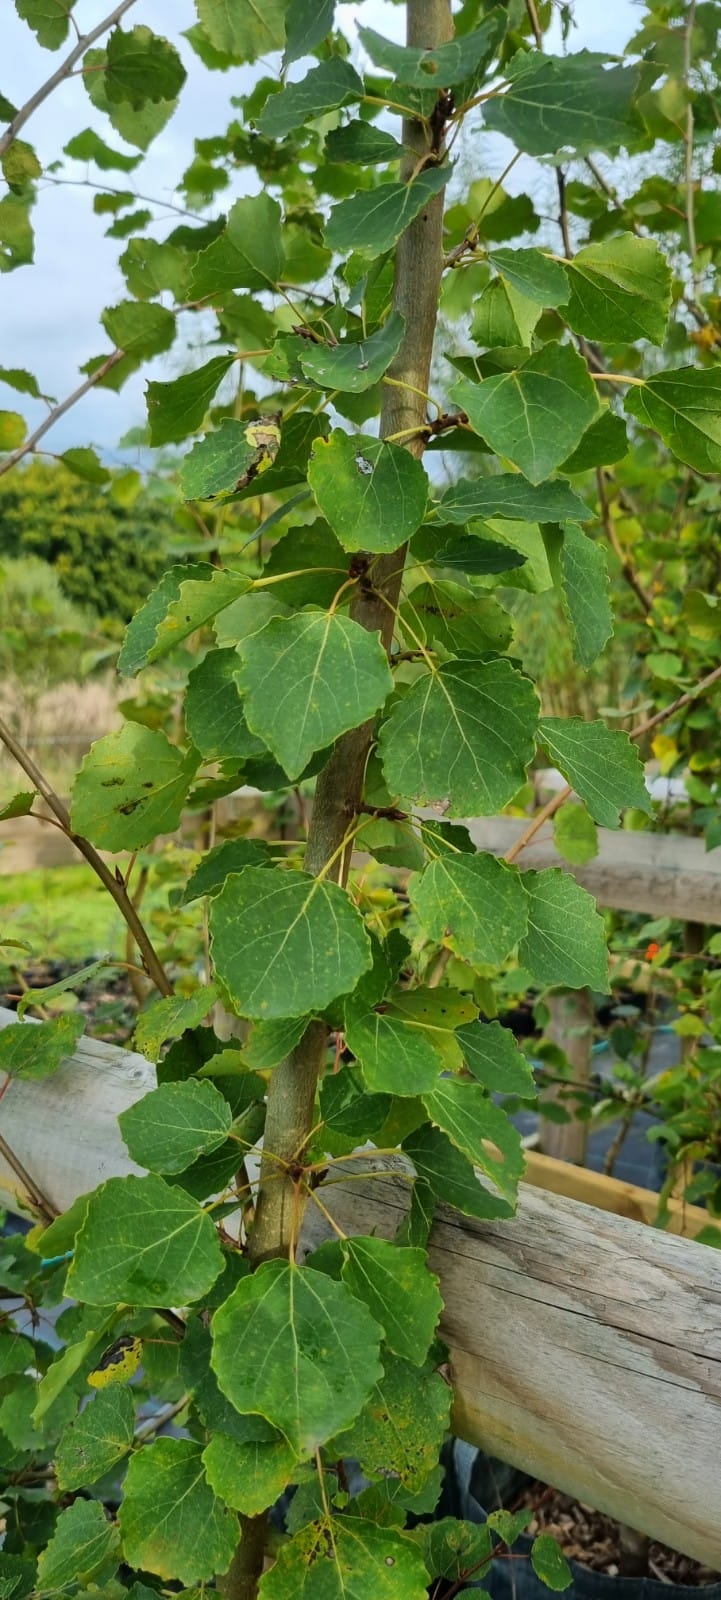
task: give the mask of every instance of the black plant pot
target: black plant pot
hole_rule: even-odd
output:
[[[518,1471],[454,1439],[444,1451],[445,1476],[443,1492],[436,1516],[451,1516],[477,1523],[484,1522],[489,1512],[514,1502],[530,1480]],[[702,1586],[690,1586],[646,1577],[612,1576],[592,1571],[572,1559],[569,1563],[573,1576],[573,1584],[563,1592],[567,1600],[721,1600],[721,1580]],[[469,1580],[465,1590],[483,1589],[495,1600],[550,1600],[550,1591],[535,1574],[530,1561],[509,1560],[499,1557],[493,1561],[481,1580]],[[513,1552],[530,1552],[532,1539],[520,1538]]]

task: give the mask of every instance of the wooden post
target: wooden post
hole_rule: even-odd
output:
[[[569,1085],[555,1084],[542,1091],[539,1106],[550,1103],[563,1106],[573,1118],[570,1122],[557,1123],[541,1115],[539,1119],[539,1147],[545,1155],[585,1166],[589,1123],[577,1119],[574,1114],[575,1106],[571,1085],[584,1089],[590,1081],[591,1051],[593,1039],[594,1013],[593,995],[588,988],[573,991],[565,990],[552,993],[547,1000],[550,1017],[545,1036],[564,1053],[571,1069]]]

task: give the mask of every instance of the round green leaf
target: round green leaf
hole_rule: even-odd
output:
[[[355,1418],[382,1370],[378,1359],[381,1331],[365,1307],[346,1286],[317,1272],[279,1260],[263,1264],[251,1277],[242,1281],[213,1317],[213,1364],[221,1388],[239,1412],[257,1411],[284,1434],[299,1456],[311,1453]]]
[[[122,1135],[132,1159],[141,1166],[156,1172],[181,1173],[200,1155],[214,1150],[224,1142],[231,1129],[232,1117],[230,1106],[211,1082],[190,1079],[183,1082],[163,1084],[127,1108],[118,1119]]]
[[[551,758],[573,787],[599,825],[612,828],[619,827],[621,809],[632,807],[652,815],[651,799],[645,785],[643,765],[637,750],[624,731],[610,729],[600,720],[586,722],[581,717],[541,719],[538,738],[545,744]]]
[[[371,944],[361,918],[343,889],[329,880],[319,881],[304,873],[248,867],[230,877],[211,906],[210,921],[216,973],[239,1014],[257,1020],[302,1016],[324,1009],[333,999],[352,990],[372,962]]]
[[[399,695],[381,729],[379,743],[385,777],[391,794],[407,796],[422,804],[447,800],[450,817],[493,815],[508,803],[524,781],[526,768],[532,759],[539,704],[532,684],[504,659],[483,662],[456,660],[417,680],[407,692]]]
[[[526,931],[527,921],[526,897],[517,870],[484,853],[475,856],[446,854],[429,863],[423,873],[411,880],[409,887],[411,902],[423,928],[430,938],[449,945],[456,955],[476,966],[502,963]]]
[[[119,730],[97,741],[84,759],[73,786],[72,811],[72,829],[108,851],[137,850],[160,834],[174,832],[178,826],[191,781],[198,764],[197,752],[184,753],[171,744],[162,732],[149,729],[129,721]]]
[[[505,1200],[515,1202],[519,1182],[524,1173],[525,1159],[520,1136],[503,1110],[492,1101],[480,1084],[451,1077],[440,1079],[434,1090],[423,1095],[423,1102],[433,1123],[445,1133],[468,1159],[493,1181]]]
[[[108,1519],[104,1508],[99,1502],[77,1499],[59,1516],[51,1539],[39,1556],[37,1578],[37,1593],[43,1594],[69,1588],[86,1588],[92,1581],[111,1578],[121,1556],[117,1528]]]
[[[598,913],[592,896],[561,868],[522,873],[522,880],[528,896],[528,931],[519,948],[519,961],[541,984],[560,985],[571,988],[589,987],[604,993],[608,991],[608,959],[603,918]]]
[[[363,1301],[373,1317],[381,1326],[389,1349],[415,1366],[423,1366],[443,1305],[436,1277],[428,1271],[425,1250],[404,1247],[382,1239],[353,1237],[343,1243],[344,1264],[342,1271],[343,1280],[358,1299]]]
[[[346,551],[364,549],[379,553],[394,551],[414,533],[423,520],[427,501],[428,485],[425,473],[419,462],[399,446],[364,435],[349,435],[337,429],[326,439],[315,440],[307,477],[321,511]]]
[[[228,1570],[239,1538],[237,1517],[217,1499],[207,1481],[202,1460],[202,1445],[188,1439],[161,1438],[136,1453],[130,1461],[119,1518],[124,1555],[129,1564],[169,1581],[177,1580],[186,1586],[207,1582]]]
[[[79,1489],[95,1482],[132,1449],[134,1435],[135,1409],[132,1394],[126,1386],[114,1385],[100,1391],[63,1432],[55,1453],[55,1469],[59,1488],[64,1491]]]
[[[327,748],[344,732],[365,722],[380,708],[393,688],[393,680],[380,637],[341,613],[317,612],[271,619],[264,628],[244,641],[236,677],[249,729],[263,739],[291,779],[299,777],[316,751]]]
[[[462,378],[451,389],[452,398],[465,410],[474,429],[498,455],[508,457],[533,485],[540,485],[572,452],[599,411],[598,397],[585,362],[572,346],[551,341],[514,371],[489,377],[479,384]]]
[[[223,1257],[213,1222],[181,1188],[168,1186],[159,1176],[111,1178],[92,1194],[76,1243],[75,1253],[68,1275],[68,1294],[92,1305],[124,1303],[146,1306],[190,1303],[206,1294],[223,1268]]]
[[[426,1600],[428,1589],[428,1573],[419,1549],[397,1531],[358,1517],[344,1516],[308,1524],[279,1550],[275,1563],[263,1579],[260,1592],[263,1600],[356,1600]]]

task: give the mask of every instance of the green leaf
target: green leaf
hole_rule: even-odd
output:
[[[189,274],[189,257],[178,248],[146,238],[133,238],[129,243],[119,262],[130,292],[139,298],[150,299],[167,289],[172,293],[175,300],[181,302],[185,299]]]
[[[483,1564],[490,1564],[493,1553],[493,1543],[488,1525],[468,1522],[455,1517],[444,1517],[437,1521],[419,1525],[415,1535],[421,1547],[428,1574],[446,1579],[454,1585],[462,1583],[464,1578],[471,1575],[480,1581],[485,1575]],[[471,1591],[461,1589],[461,1594]]]
[[[547,1588],[556,1591],[566,1590],[573,1582],[573,1572],[556,1539],[550,1534],[542,1534],[535,1538],[531,1547],[531,1564],[536,1575]]]
[[[85,1588],[102,1574],[106,1580],[112,1576],[120,1557],[120,1544],[117,1528],[108,1521],[105,1510],[99,1502],[77,1499],[59,1515],[49,1542],[40,1553],[38,1561],[36,1593],[41,1596],[67,1588]]]
[[[390,999],[377,1011],[364,1008],[361,1003],[351,1000],[346,1008],[345,1029],[346,1043],[361,1066],[365,1083],[370,1091],[412,1097],[433,1086],[443,1066],[434,1039],[418,1020],[408,1018]]]
[[[357,393],[364,391],[379,381],[387,370],[401,343],[405,325],[403,317],[394,310],[383,325],[366,340],[353,343],[347,341],[330,347],[325,344],[310,345],[305,353],[300,356],[300,365],[305,376],[322,388]]]
[[[23,994],[17,1005],[17,1018],[22,1020],[28,1008],[51,1001],[91,980],[100,970],[112,964],[101,958],[72,973],[50,985],[29,988]]]
[[[190,783],[198,764],[197,751],[185,754],[172,745],[163,733],[148,729],[136,723],[126,723],[121,729],[98,740],[84,759],[74,783],[72,803],[72,829],[108,851],[135,850],[147,844],[160,833],[173,833],[178,826]]]
[[[18,196],[11,192],[0,201],[0,271],[11,271],[21,266],[32,262],[34,258],[34,234],[30,218],[30,199],[28,195]]]
[[[510,348],[517,350],[530,350],[534,330],[541,315],[541,307],[535,302],[520,294],[501,277],[495,277],[485,288],[476,303],[471,333],[476,343],[485,349]]]
[[[35,1346],[31,1340],[13,1331],[9,1331],[9,1324],[8,1330],[0,1332],[0,1381],[10,1376],[23,1373],[30,1367],[34,1365],[35,1357]]]
[[[41,175],[42,167],[32,146],[23,140],[15,139],[2,156],[2,171],[8,185],[21,191],[25,186]]]
[[[133,1160],[154,1172],[181,1173],[202,1154],[212,1151],[225,1142],[232,1125],[231,1107],[210,1081],[189,1080],[161,1085],[125,1110],[118,1119],[123,1139]]]
[[[502,474],[470,481],[462,478],[448,489],[441,500],[439,510],[444,521],[466,523],[472,518],[509,520],[536,523],[591,520],[593,512],[565,482],[555,481],[534,485],[518,474]]]
[[[531,683],[513,668],[506,659],[483,662],[455,660],[417,680],[406,693],[398,697],[380,731],[379,744],[387,784],[393,795],[409,796],[421,805],[448,800],[449,817],[494,815],[508,803],[524,781],[525,770],[532,757],[537,718],[537,699]]]
[[[564,526],[560,558],[563,606],[571,626],[574,658],[584,667],[589,668],[601,652],[613,632],[613,618],[609,597],[609,581],[605,552],[602,546],[589,538],[573,522]]]
[[[439,1375],[427,1367],[420,1372],[416,1366],[392,1355],[383,1355],[384,1372],[352,1427],[333,1441],[333,1456],[356,1459],[367,1476],[397,1479],[403,1491],[419,1491],[436,1467],[444,1436],[450,1425],[451,1392]]]
[[[671,268],[655,240],[638,238],[631,232],[584,247],[566,265],[571,289],[564,318],[576,332],[590,339],[629,341],[644,339],[659,345],[664,341],[671,297]]]
[[[286,38],[284,57],[284,67],[306,55],[310,55],[332,30],[335,10],[335,0],[288,0],[285,22]]]
[[[134,616],[126,631],[124,642],[118,658],[118,671],[124,676],[134,676],[147,664],[156,641],[157,632],[170,607],[179,597],[182,583],[190,578],[209,579],[215,569],[206,563],[193,565],[178,565],[170,568]]]
[[[426,1600],[428,1575],[420,1553],[401,1533],[362,1518],[345,1515],[305,1525],[291,1540],[280,1547],[274,1564],[261,1580],[259,1591],[260,1600],[356,1600]]]
[[[539,739],[546,747],[552,759],[586,805],[592,816],[599,825],[611,828],[619,827],[621,810],[632,807],[653,815],[652,803],[644,782],[644,767],[637,750],[625,732],[610,729],[600,720],[588,722],[579,717],[542,719],[539,725]]]
[[[421,1097],[431,1121],[446,1134],[469,1161],[491,1179],[506,1200],[515,1205],[519,1181],[524,1173],[525,1159],[520,1137],[503,1110],[492,1101],[480,1084],[449,1077],[440,1080],[434,1089]]]
[[[337,429],[328,438],[315,441],[308,471],[308,481],[321,511],[346,551],[364,549],[379,553],[395,551],[420,526],[426,510],[428,482],[422,465],[400,446],[363,435],[350,435]]]
[[[185,704],[185,722],[188,738],[205,759],[234,759],[242,761],[267,754],[267,745],[248,729],[236,680],[239,664],[237,651],[230,649],[209,651],[202,662],[189,673]]]
[[[167,383],[152,381],[147,384],[146,396],[151,445],[155,447],[184,440],[201,426],[210,403],[222,379],[237,359],[234,352],[214,357],[196,370]]]
[[[284,251],[281,230],[281,214],[279,204],[268,195],[264,193],[236,201],[230,211],[225,230],[196,258],[190,283],[190,295],[194,299],[245,288],[253,291],[274,288],[283,273]]]
[[[482,1220],[512,1216],[513,1206],[486,1188],[480,1181],[471,1162],[440,1129],[426,1123],[405,1138],[402,1147],[422,1183],[426,1184],[437,1201],[453,1206],[463,1214]]]
[[[397,160],[401,156],[403,148],[391,135],[373,124],[357,120],[331,130],[326,137],[324,149],[326,160],[333,163],[369,165]]]
[[[400,236],[431,199],[442,190],[450,176],[451,167],[428,166],[412,182],[388,182],[371,191],[361,191],[333,207],[325,229],[325,239],[330,248],[346,254],[353,250],[362,251],[365,256],[371,258],[384,254],[394,246]]]
[[[250,1516],[259,1514],[277,1500],[297,1470],[297,1455],[281,1434],[257,1414],[244,1417],[236,1416],[236,1431],[244,1437],[230,1436],[221,1431],[214,1434],[203,1453],[203,1462],[209,1484],[224,1503],[243,1515]]]
[[[265,0],[261,7],[256,0],[195,0],[198,16],[205,32],[216,50],[238,62],[253,62],[260,56],[282,48],[285,36],[284,19],[286,0]]]
[[[487,539],[472,533],[455,538],[438,550],[435,559],[438,566],[445,567],[471,575],[478,576],[510,571],[526,564],[527,556],[499,540]]]
[[[62,6],[58,5],[57,0],[15,0],[15,7],[18,14],[34,32],[40,45],[51,50],[56,50],[67,38],[70,26],[69,15],[75,0],[70,0]]]
[[[536,872],[523,872],[522,879],[529,897],[528,932],[519,949],[519,961],[540,984],[579,988],[587,986],[602,993],[608,992],[608,959],[603,918],[597,912],[593,898],[565,871],[557,868]]]
[[[362,81],[350,63],[339,56],[332,56],[310,70],[302,80],[287,84],[280,92],[269,95],[257,121],[258,130],[268,138],[282,138],[307,122],[354,101],[362,99],[364,91]]]
[[[207,434],[195,444],[183,462],[180,474],[180,490],[186,500],[211,497],[233,489],[241,478],[257,469],[260,463],[268,458],[250,435],[253,431],[235,418],[225,418],[218,429]]]
[[[683,367],[662,372],[646,380],[642,387],[635,387],[625,398],[625,411],[659,433],[665,444],[680,461],[702,473],[718,473],[721,469],[721,370],[716,368]]]
[[[476,966],[502,963],[526,931],[527,913],[524,892],[518,872],[489,854],[481,853],[474,856],[445,854],[430,862],[423,873],[411,879],[408,890],[412,906],[424,932],[434,941],[447,944],[456,955]]]
[[[478,384],[462,378],[451,389],[451,397],[467,414],[473,428],[499,456],[508,458],[535,485],[541,484],[573,450],[598,412],[598,398],[585,362],[571,346],[551,341],[514,371],[495,375]],[[548,418],[553,417],[553,428],[548,425]]]
[[[132,1458],[127,1473],[119,1518],[125,1560],[131,1565],[169,1581],[176,1580],[188,1586],[212,1580],[229,1568],[238,1540],[238,1518],[216,1498],[207,1481],[202,1460],[202,1445],[190,1439],[161,1438],[139,1450]]]
[[[15,794],[0,810],[0,821],[10,820],[16,818],[30,815],[35,798],[38,791],[22,791]]]
[[[114,128],[127,142],[145,151],[173,114],[178,104],[175,98],[154,102],[149,99],[139,110],[127,101],[112,101],[107,93],[106,78],[107,53],[105,48],[87,50],[83,58],[83,83],[93,105],[100,111],[108,115]]]
[[[17,368],[0,367],[0,381],[19,392],[26,394],[38,399],[43,398],[37,379],[34,375],[25,369]]]
[[[298,614],[288,618],[275,618],[243,643],[240,665],[236,676],[249,729],[262,737],[291,780],[304,771],[314,753],[332,744],[342,733],[367,721],[383,704],[393,688],[393,680],[379,634],[369,631],[343,614],[317,611]]]
[[[486,1022],[476,1021],[457,1030],[457,1036],[466,1064],[475,1077],[489,1091],[535,1099],[537,1091],[531,1065],[516,1043],[512,1033],[498,1021]]]
[[[187,881],[180,904],[187,904],[202,895],[214,895],[218,893],[231,873],[237,873],[244,867],[250,865],[260,867],[272,864],[267,845],[261,840],[241,838],[227,840],[206,853]]]
[[[613,464],[627,455],[629,446],[625,422],[606,405],[587,429],[575,450],[561,465],[560,471],[570,474],[586,471],[599,465]],[[572,513],[572,520],[588,520],[588,510],[584,516],[579,517],[578,512]]]
[[[94,1483],[131,1450],[134,1440],[135,1408],[132,1394],[126,1387],[115,1385],[100,1391],[63,1432],[55,1453],[55,1469],[59,1488],[64,1492],[84,1488]]]
[[[0,413],[0,451],[12,451],[23,442],[27,429],[25,418],[21,414],[3,409]]]
[[[76,1014],[66,1014],[56,1019],[40,1023],[13,1023],[0,1030],[0,1071],[12,1077],[28,1080],[39,1080],[50,1076],[57,1071],[64,1061],[72,1056],[85,1027],[85,1018]]]
[[[298,1455],[310,1454],[355,1417],[380,1374],[379,1352],[380,1330],[368,1312],[343,1283],[336,1282],[322,1274],[281,1261],[265,1262],[250,1278],[242,1280],[213,1317],[213,1366],[222,1389],[239,1412],[255,1410],[282,1432]]]
[[[74,447],[63,452],[60,458],[73,474],[87,482],[97,485],[105,484],[111,480],[111,473],[107,468],[103,467],[95,451],[89,448],[81,447]]]
[[[147,102],[169,101],[175,99],[183,85],[187,75],[177,51],[166,39],[156,35],[146,26],[138,25],[126,33],[117,25],[108,37],[105,75],[105,91],[111,104],[119,102],[129,103],[133,110],[141,110]]]
[[[71,138],[64,148],[64,154],[73,159],[81,161],[92,161],[101,170],[120,170],[130,173],[138,164],[142,156],[131,156],[110,148],[94,129],[87,128]]]
[[[371,967],[371,946],[362,919],[343,889],[331,881],[319,881],[306,874],[248,867],[229,878],[219,895],[212,901],[210,917],[216,973],[240,1015],[256,1019],[299,1017],[323,1009],[333,1000],[353,989],[361,975]]]
[[[92,1305],[125,1303],[148,1306],[190,1303],[207,1293],[222,1269],[223,1259],[213,1222],[181,1188],[170,1186],[154,1174],[146,1177],[111,1178],[91,1195],[84,1223],[79,1232],[68,1276],[68,1294]]]
[[[402,46],[386,39],[369,27],[358,27],[358,34],[362,44],[375,65],[392,73],[399,83],[414,88],[434,88],[438,91],[458,84],[489,64],[504,33],[506,24],[501,8],[494,9],[480,27],[431,49]]]
[[[436,1277],[428,1271],[425,1250],[415,1248],[405,1248],[382,1239],[353,1237],[343,1243],[344,1264],[341,1277],[357,1299],[365,1304],[375,1321],[381,1325],[388,1348],[416,1366],[423,1366],[443,1305]]]
[[[489,262],[511,287],[541,307],[554,307],[566,304],[569,292],[568,280],[564,266],[540,250],[535,248],[515,249],[502,248],[489,251],[488,258]]]
[[[553,818],[553,834],[555,848],[564,859],[574,865],[584,865],[598,855],[598,845],[597,828],[585,806],[580,803],[571,801],[561,807]]]
[[[102,312],[101,321],[107,333],[116,346],[127,353],[147,358],[169,349],[175,337],[176,321],[172,312],[161,306],[132,299]]]
[[[506,649],[512,639],[513,625],[508,614],[493,596],[474,595],[468,588],[449,581],[437,580],[416,585],[400,609],[400,620],[411,625],[410,639],[420,637],[421,643],[440,645],[445,651],[458,656],[475,656],[491,651],[500,652]]]
[[[635,129],[630,114],[638,70],[636,66],[608,65],[609,57],[584,50],[563,57],[543,56],[535,52],[517,53],[506,72],[512,81],[504,94],[484,104],[484,124],[509,137],[519,149],[533,155],[553,154],[562,149],[584,155],[594,150],[615,151],[633,136]]]

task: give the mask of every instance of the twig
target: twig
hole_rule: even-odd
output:
[[[63,401],[53,408],[43,422],[27,439],[24,443],[0,462],[0,476],[4,475],[26,455],[34,450],[37,443],[50,429],[56,421],[103,378],[126,354],[123,350],[115,349],[84,382]]]
[[[652,602],[646,593],[629,560],[624,554],[616,533],[606,490],[606,476],[603,468],[599,467],[596,472],[597,488],[603,529],[620,564],[623,576],[635,594],[646,615],[652,610]]]
[[[184,1394],[181,1398],[165,1410],[157,1414],[136,1430],[134,1437],[136,1443],[141,1443],[158,1432],[165,1426],[189,1404],[190,1398],[189,1394]]]
[[[692,688],[681,696],[670,705],[642,723],[628,735],[632,741],[636,742],[694,700],[707,689],[721,679],[721,666],[719,666]],[[512,863],[549,818],[555,814],[571,795],[573,791],[571,785],[566,785],[540,810],[510,847],[504,858],[507,862]]]
[[[0,1135],[0,1153],[23,1185],[31,1202],[42,1218],[49,1225],[60,1215],[59,1211],[28,1172],[2,1135]]]
[[[62,82],[70,76],[77,61],[96,40],[117,23],[136,0],[121,0],[121,4],[92,30],[79,38],[76,44],[57,69],[17,112],[0,139],[0,158],[11,147],[19,132],[35,111]]]
[[[0,718],[0,739],[40,793],[58,820],[67,836],[83,856],[111,895],[132,933],[141,955],[144,967],[158,990],[166,997],[172,994],[172,986],[144,926],[121,878],[117,878],[89,841],[73,831],[69,812],[26,750],[21,746],[5,723]]]
[[[690,82],[692,34],[695,22],[696,0],[690,0],[686,24],[684,31],[684,78],[688,98],[686,110],[685,143],[685,187],[688,246],[691,268],[691,282],[694,295],[696,291],[696,260],[695,207],[693,168],[694,138],[694,113]]]

